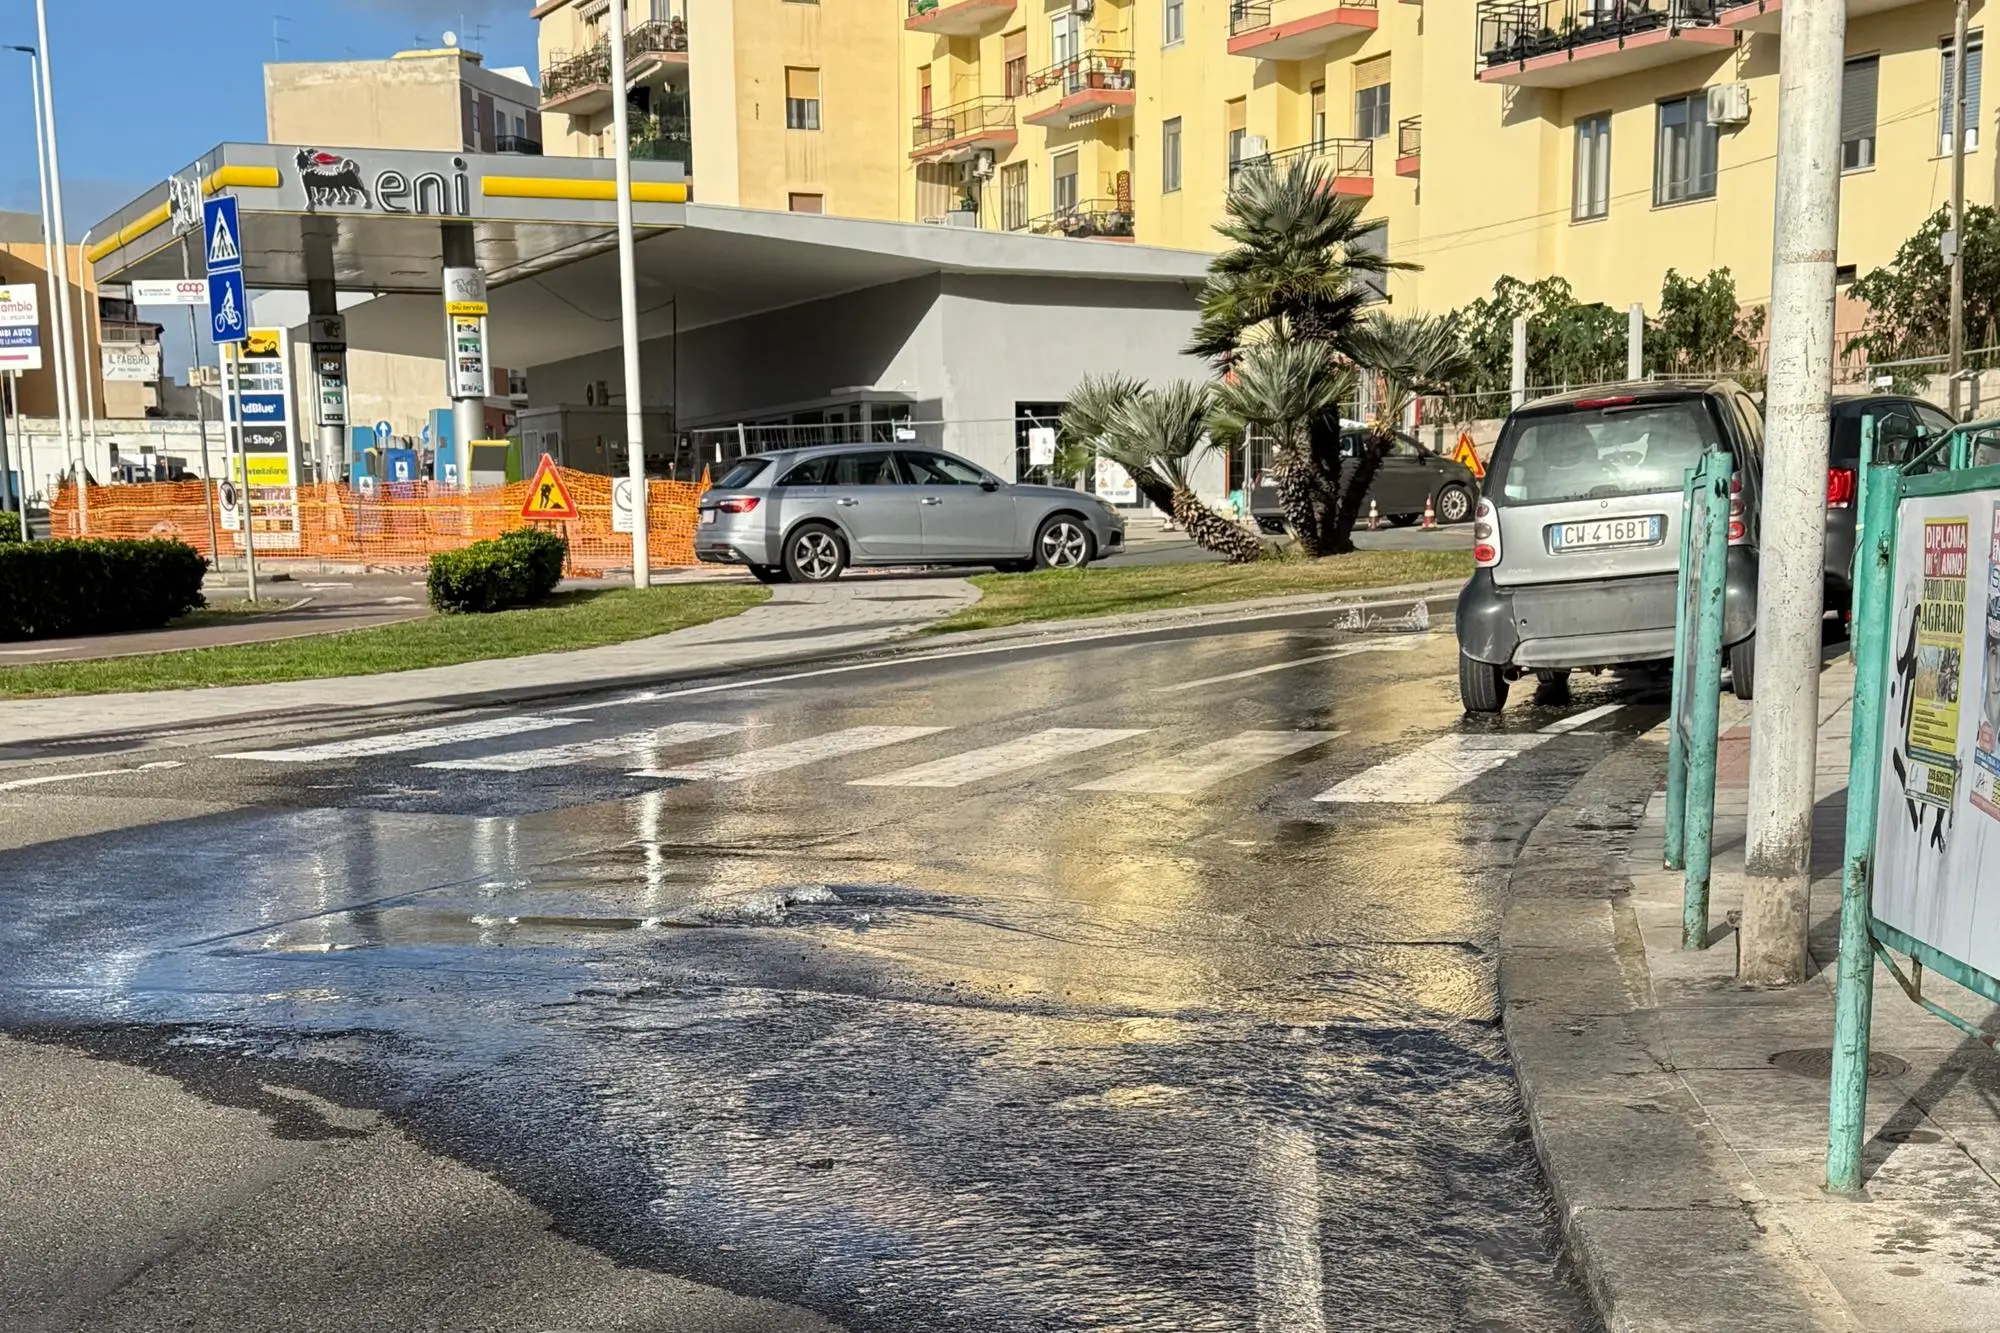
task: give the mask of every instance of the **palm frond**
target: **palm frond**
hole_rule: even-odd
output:
[[[1245,347],[1232,362],[1230,376],[1214,394],[1218,429],[1231,433],[1262,429],[1270,432],[1282,448],[1295,446],[1308,422],[1337,411],[1339,402],[1351,386],[1351,373],[1335,363],[1327,347],[1319,342],[1279,336]]]
[[[1410,400],[1423,394],[1449,392],[1472,378],[1479,368],[1456,323],[1443,315],[1375,316],[1364,321],[1350,332],[1346,351],[1365,370],[1379,377],[1384,391],[1379,413],[1384,420],[1399,420]]]
[[[1059,428],[1063,442],[1094,446],[1110,431],[1112,419],[1124,404],[1145,390],[1145,381],[1116,371],[1100,375],[1086,375],[1072,392],[1061,416]]]
[[[1129,398],[1114,415],[1108,435],[1106,452],[1129,471],[1136,465],[1149,466],[1177,490],[1189,489],[1189,477],[1194,467],[1213,446],[1207,425],[1213,408],[1213,391],[1209,385],[1183,380]]]

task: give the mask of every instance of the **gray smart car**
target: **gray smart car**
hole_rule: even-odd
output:
[[[699,501],[694,551],[701,562],[743,565],[764,583],[832,581],[850,566],[981,565],[1008,571],[1081,567],[1124,546],[1124,520],[1110,505],[1080,490],[1008,483],[963,458],[925,447],[866,444],[795,449],[745,457],[733,465]]]

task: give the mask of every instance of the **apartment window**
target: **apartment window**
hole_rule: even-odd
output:
[[[799,193],[795,192],[788,195],[789,212],[798,213],[819,214],[824,212],[823,203],[823,195],[816,193]]]
[[[1182,177],[1182,119],[1178,117],[1163,121],[1161,130],[1162,152],[1162,192],[1174,192],[1180,190]]]
[[[786,123],[789,130],[820,130],[820,73],[818,69],[790,67],[785,69],[786,91]]]
[[[920,68],[919,73],[920,82],[918,99],[920,116],[926,123],[930,120],[933,110],[932,71],[929,65]]]
[[[1162,31],[1163,45],[1173,45],[1182,42],[1185,36],[1185,0],[1164,0]]]
[[[515,137],[525,139],[526,135],[526,123],[524,117],[516,115],[513,119],[513,130]]]
[[[1079,154],[1073,150],[1055,156],[1053,164],[1053,210],[1058,214],[1072,213],[1076,208],[1078,203],[1078,174]]]
[[[1875,164],[1879,62],[1878,57],[1872,55],[1848,60],[1844,65],[1841,122],[1841,164],[1843,172],[1871,168]]]
[[[1052,64],[1059,66],[1067,63],[1077,55],[1079,50],[1079,18],[1074,12],[1064,12],[1051,19],[1051,40]]]
[[[1001,218],[1003,229],[1016,232],[1026,227],[1028,220],[1028,165],[1024,162],[1004,165],[1000,173],[1001,197]]]
[[[1356,235],[1352,247],[1356,253],[1373,255],[1386,258],[1388,251],[1388,228],[1386,223],[1377,223]],[[1387,272],[1366,271],[1355,274],[1355,281],[1366,292],[1366,299],[1372,302],[1387,302]]]
[[[507,137],[508,133],[507,113],[503,108],[496,108],[494,118],[494,136],[498,139]]]
[[[1716,190],[1716,166],[1717,130],[1707,122],[1705,90],[1657,104],[1656,166],[1654,200],[1656,206],[1714,197]]]
[[[1025,28],[1003,35],[1003,92],[1007,98],[1020,98],[1026,94],[1027,68],[1027,34]]]
[[[1963,122],[1966,152],[1976,151],[1978,145],[1980,93],[1983,46],[1981,33],[1968,33],[1966,53],[1965,94]],[[1938,123],[1939,127],[1939,155],[1949,155],[1954,151],[1951,121],[1951,111],[1954,57],[1954,40],[1947,37],[1941,41],[1941,74]]]
[[[1575,125],[1575,146],[1573,219],[1580,221],[1605,217],[1608,213],[1611,123],[1609,113],[1580,118]]]
[[[1374,139],[1386,136],[1392,127],[1390,93],[1390,59],[1386,54],[1354,65],[1355,95],[1355,136],[1362,139]]]
[[[1324,82],[1315,82],[1310,89],[1310,141],[1316,145],[1323,145],[1327,138],[1328,125],[1326,107],[1326,91]]]
[[[1226,159],[1232,179],[1244,156],[1244,146],[1247,135],[1247,100],[1239,98],[1225,103],[1226,149]]]

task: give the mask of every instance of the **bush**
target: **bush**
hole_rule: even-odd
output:
[[[540,602],[549,596],[561,579],[567,555],[566,539],[541,529],[526,526],[452,552],[439,553],[431,558],[427,590],[432,606],[440,612],[488,612]]]
[[[200,590],[207,562],[194,548],[175,540],[84,539],[29,543],[0,543],[0,640],[92,634],[158,628],[206,603]]]
[[[21,540],[20,516],[9,510],[0,510],[0,544],[15,543]]]

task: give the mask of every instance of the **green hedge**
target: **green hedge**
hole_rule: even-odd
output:
[[[567,556],[566,540],[540,528],[520,528],[455,551],[439,553],[431,558],[428,579],[429,601],[440,612],[487,612],[537,603],[548,597],[560,581]]]
[[[197,550],[176,540],[81,539],[30,543],[0,543],[0,640],[69,636],[158,628],[206,603],[200,590],[207,563]]]
[[[10,510],[0,510],[0,544],[14,543],[21,541],[21,531],[19,515]]]

